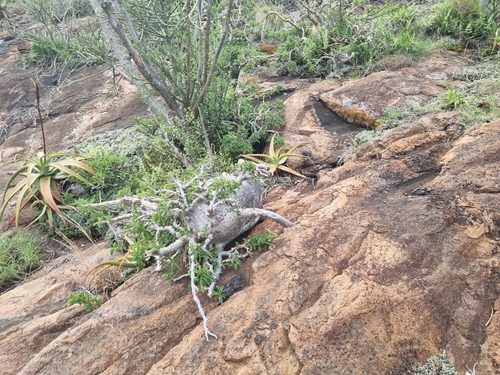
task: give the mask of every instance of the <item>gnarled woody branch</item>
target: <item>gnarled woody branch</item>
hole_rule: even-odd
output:
[[[100,0],[88,0],[93,8],[96,15],[101,24],[102,29],[107,39],[109,40],[114,52],[120,63],[125,69],[130,76],[131,81],[137,88],[139,92],[153,112],[164,120],[168,124],[172,125],[175,121],[167,108],[154,97],[146,86],[142,78],[134,65],[133,65],[121,46],[121,43],[115,34],[109,23],[104,20],[108,18],[107,17],[98,1]],[[163,132],[164,139],[174,155],[185,167],[191,167],[191,161],[176,147],[164,130]]]
[[[116,17],[111,0],[104,0],[102,4],[103,9],[109,20],[109,24],[120,39],[123,45],[127,50],[141,73],[155,89],[159,92],[166,102],[169,108],[179,117],[183,118],[184,114],[181,108],[172,96],[168,87],[165,83],[154,70],[153,65],[144,55],[140,55],[127,36],[124,31],[121,24]],[[121,9],[122,13],[127,13],[124,7]]]

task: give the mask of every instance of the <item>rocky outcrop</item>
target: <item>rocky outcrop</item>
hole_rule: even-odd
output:
[[[285,109],[284,118],[286,126],[284,136],[287,144],[308,143],[297,151],[313,158],[319,170],[335,166],[356,134],[367,128],[375,128],[381,124],[380,118],[385,111],[395,108],[410,109],[424,104],[446,91],[446,87],[452,87],[461,83],[453,80],[453,74],[465,66],[465,59],[457,54],[451,53],[444,53],[424,60],[409,67],[393,71],[386,71],[375,73],[361,79],[344,82],[337,80],[313,81],[297,80],[285,83]],[[288,164],[297,169],[305,168],[302,173],[315,175],[315,171],[305,159],[290,158]],[[276,86],[279,82],[267,82],[260,85],[268,90]],[[287,91],[298,90],[289,97]]]
[[[453,72],[465,66],[466,59],[456,54],[447,53],[437,55],[423,61],[411,67],[400,69],[396,71],[384,71],[372,74],[365,78],[348,82],[339,88],[322,94],[320,100],[346,122],[375,129],[379,124],[378,120],[385,111],[394,108],[410,108],[423,105],[436,96],[446,91],[446,86],[453,86]]]
[[[184,283],[166,284],[160,275],[149,269],[142,271],[115,291],[112,298],[94,313],[75,318],[75,307],[62,309],[56,320],[66,330],[61,333],[49,324],[40,324],[39,337],[46,330],[48,339],[25,356],[12,360],[21,341],[8,338],[23,330],[27,323],[18,324],[0,339],[4,363],[17,363],[16,369],[5,374],[35,374],[209,374],[403,374],[414,365],[446,349],[460,373],[477,362],[480,373],[499,373],[498,334],[499,261],[500,163],[500,121],[476,126],[461,134],[460,126],[451,115],[435,115],[410,125],[387,131],[381,138],[368,142],[346,161],[344,166],[322,174],[315,191],[304,193],[276,189],[267,196],[279,213],[296,223],[288,230],[264,221],[256,230],[273,230],[280,234],[271,249],[245,265],[246,287],[221,305],[205,300],[210,329],[219,336],[218,340],[205,341],[197,310]],[[0,297],[0,306],[5,306],[5,298],[16,299],[15,289]],[[4,321],[16,313],[7,311],[3,316]],[[46,317],[35,318],[42,323]]]
[[[22,69],[22,64],[20,48],[27,42],[19,39],[14,39],[0,43],[0,123],[0,162],[4,163],[20,157],[30,157],[43,149],[42,137],[35,105],[35,89],[31,78],[36,76],[40,91],[40,99],[48,152],[55,152],[70,148],[94,136],[113,130],[132,127],[135,117],[149,117],[150,113],[133,85],[108,67],[99,66],[76,71],[48,74],[37,71],[33,68]],[[0,171],[0,191],[3,195],[3,190],[11,175],[20,166],[15,164],[3,167]],[[20,218],[21,222],[28,224],[33,218],[25,210]],[[4,217],[10,217],[15,210],[10,204]],[[0,225],[0,230],[6,230],[5,220]]]
[[[494,345],[496,334],[488,341],[488,331],[485,327],[499,294],[498,271],[498,224],[500,156],[500,122],[475,126],[454,142],[459,130],[453,123],[435,118],[390,131],[379,140],[368,143],[342,167],[327,174],[318,182],[323,187],[308,196],[284,196],[279,212],[297,224],[280,235],[273,249],[255,260],[251,285],[209,315],[221,339],[206,346],[198,345],[201,329],[197,328],[153,367],[148,374],[187,374],[202,368],[202,373],[237,374],[329,374],[371,374],[375,373],[404,374],[413,365],[446,348],[459,372],[479,361],[479,368],[493,370],[498,357],[489,360],[480,350],[485,341]]]

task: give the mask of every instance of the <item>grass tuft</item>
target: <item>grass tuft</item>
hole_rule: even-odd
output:
[[[33,234],[22,233],[18,233],[11,236],[4,235],[0,237],[0,291],[5,290],[13,283],[22,279],[25,274],[31,272],[40,266],[43,261],[43,257],[40,251],[40,247],[43,241],[41,238]]]

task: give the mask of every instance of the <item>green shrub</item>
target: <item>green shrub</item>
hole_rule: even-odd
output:
[[[443,36],[450,36],[454,38],[474,45],[475,44],[486,41],[494,36],[499,26],[493,14],[481,11],[479,2],[475,0],[446,0],[446,1],[436,4],[431,13],[427,21],[427,32],[432,35]]]
[[[81,0],[28,0],[25,5],[29,16],[37,23],[38,27],[33,31],[23,33],[23,36],[31,42],[30,51],[22,58],[29,63],[53,66],[60,69],[77,66],[99,64],[113,61],[111,50],[100,29],[96,22],[91,22],[89,17],[86,24],[77,23],[78,18],[93,14],[87,1]]]
[[[70,221],[75,222],[94,240],[104,238],[109,228],[103,221],[102,215],[86,205],[114,199],[124,192],[134,193],[142,183],[142,176],[146,171],[140,169],[144,166],[144,155],[150,154],[151,146],[150,140],[144,135],[138,132],[136,128],[129,128],[110,132],[90,138],[83,143],[75,147],[75,151],[84,153],[88,155],[86,162],[96,172],[92,175],[85,174],[87,182],[83,183],[74,179],[67,180],[63,186],[63,196],[65,203],[76,209],[68,211],[66,216]],[[82,237],[82,232],[55,216],[53,222],[54,232],[60,232],[69,238]],[[82,195],[75,196],[71,193],[70,186],[75,186],[84,191]]]
[[[275,39],[279,40],[278,54],[281,62],[292,76],[315,76],[326,77],[334,75],[339,76],[347,74],[357,76],[365,73],[368,66],[391,54],[403,54],[413,56],[420,56],[428,54],[433,48],[435,43],[423,34],[424,28],[421,24],[425,7],[409,4],[394,4],[389,2],[384,5],[370,5],[364,4],[361,12],[358,4],[347,2],[317,13],[321,19],[316,21],[304,16],[298,24],[302,28],[291,28],[287,30],[275,33]]]

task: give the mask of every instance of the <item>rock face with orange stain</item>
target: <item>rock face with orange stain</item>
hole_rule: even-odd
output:
[[[218,340],[205,341],[196,306],[183,282],[166,284],[160,275],[149,269],[142,271],[113,292],[112,298],[93,313],[83,316],[60,304],[23,318],[22,311],[9,309],[0,312],[3,323],[15,319],[0,335],[3,370],[4,374],[150,374],[364,374],[385,373],[402,374],[418,363],[446,349],[460,373],[478,361],[481,372],[494,374],[500,361],[497,308],[500,292],[500,229],[500,121],[474,126],[462,134],[459,123],[451,117],[440,115],[387,131],[381,138],[366,143],[340,167],[322,174],[313,192],[285,191],[278,187],[267,196],[267,204],[274,205],[279,213],[296,224],[284,230],[276,224],[264,222],[255,230],[272,230],[279,234],[272,248],[244,266],[245,287],[218,307],[215,301],[204,300],[211,330],[219,336]],[[26,297],[19,287],[0,297],[1,308]],[[37,340],[27,341],[22,332],[36,332]],[[34,311],[40,300],[33,297],[32,306],[20,310]],[[60,288],[55,290],[46,301],[55,301]],[[18,356],[22,344],[27,355]]]
[[[396,71],[384,71],[375,73],[365,78],[348,82],[339,88],[321,95],[320,100],[346,122],[370,128],[375,128],[379,125],[378,120],[385,111],[394,108],[405,108],[419,106],[424,104],[436,96],[446,91],[446,85],[453,85],[453,72],[461,67],[465,66],[466,60],[457,54],[444,53],[446,54],[438,55],[407,68],[400,69]]]

